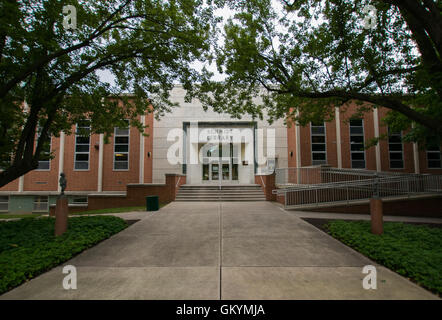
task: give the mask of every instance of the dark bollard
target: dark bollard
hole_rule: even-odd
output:
[[[60,177],[59,182],[61,189],[61,194],[57,199],[55,211],[55,236],[59,236],[67,231],[68,219],[68,198],[65,196],[64,191],[67,185],[67,181],[64,173],[60,173]]]
[[[383,234],[383,204],[381,199],[376,197],[370,199],[370,204],[371,226],[371,232],[378,235]]]
[[[67,231],[68,217],[68,199],[65,195],[61,195],[61,196],[57,198],[55,213],[55,236],[59,236],[66,232]]]

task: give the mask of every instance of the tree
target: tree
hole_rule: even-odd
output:
[[[203,82],[200,88],[200,96],[206,107],[211,106],[216,110],[227,112],[239,117],[245,112],[262,117],[264,107],[270,116],[270,120],[287,117],[306,125],[309,121],[332,118],[335,108],[356,100],[361,112],[381,105],[391,110],[385,121],[395,129],[406,129],[413,123],[414,128],[407,136],[407,140],[432,140],[439,144],[442,133],[442,6],[440,1],[393,0],[389,1],[343,0],[323,1],[295,0],[289,1],[251,0],[247,1],[222,1],[221,5],[227,4],[236,12],[234,18],[229,20],[224,29],[225,43],[217,49],[217,64],[219,71],[227,74],[224,82]],[[251,97],[261,95],[265,104],[261,105],[254,104]],[[368,4],[377,10],[363,13]]]
[[[5,0],[0,3],[0,166],[4,169],[0,174],[0,187],[36,168],[51,134],[57,135],[62,131],[69,134],[73,124],[88,118],[91,122],[92,132],[111,134],[114,126],[123,125],[124,119],[131,119],[131,123],[142,130],[142,125],[136,118],[148,110],[161,114],[175,105],[168,100],[168,92],[175,82],[182,82],[191,97],[195,81],[201,81],[201,75],[189,65],[195,61],[204,59],[205,52],[209,49],[211,28],[216,25],[210,2],[204,5],[204,0],[178,0],[172,1],[150,0],[73,0],[68,3],[75,8],[63,11],[63,1],[33,0]],[[109,70],[115,77],[115,85],[100,81],[97,70]],[[40,130],[36,141],[36,128]]]

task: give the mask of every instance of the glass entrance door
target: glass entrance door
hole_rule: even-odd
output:
[[[223,182],[234,181],[238,181],[238,150],[233,147],[233,142],[224,147],[228,149],[227,154],[223,156],[222,151],[222,144],[216,144],[210,145],[203,152],[204,157],[202,165],[202,181],[216,181]]]
[[[222,180],[231,180],[231,177],[230,172],[231,172],[230,168],[230,164],[228,163],[222,163]]]
[[[210,166],[211,170],[211,180],[219,180],[219,173],[220,169],[219,162],[215,161],[216,162],[212,162]]]

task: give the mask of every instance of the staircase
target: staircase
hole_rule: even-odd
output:
[[[182,185],[180,188],[176,197],[176,201],[248,201],[266,201],[265,196],[260,185],[251,184],[253,185],[227,185],[221,186],[211,185]]]

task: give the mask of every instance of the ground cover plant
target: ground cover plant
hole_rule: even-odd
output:
[[[5,292],[42,273],[68,260],[77,254],[118,232],[128,227],[126,221],[114,216],[88,216],[84,217],[77,217],[69,219],[68,231],[60,237],[54,237],[54,218],[23,219],[12,221],[0,221],[0,294]]]
[[[325,226],[328,233],[342,242],[388,268],[430,290],[440,295],[442,294],[442,228],[431,227],[427,225],[417,225],[394,222],[384,222],[384,235],[375,235],[370,233],[370,221],[348,221],[337,220],[333,221],[329,221]]]

